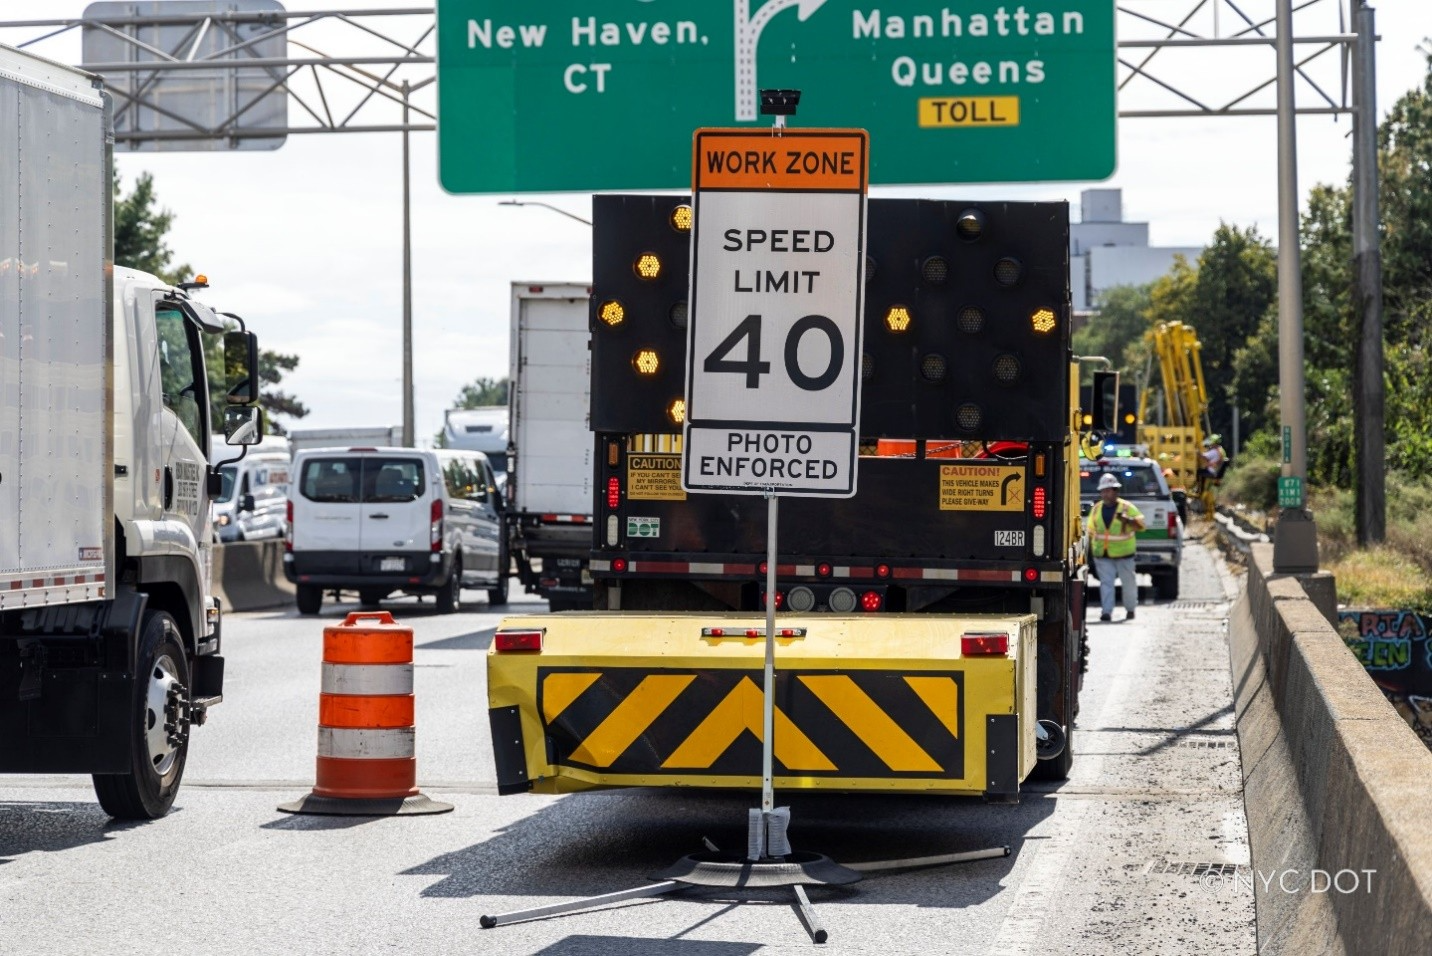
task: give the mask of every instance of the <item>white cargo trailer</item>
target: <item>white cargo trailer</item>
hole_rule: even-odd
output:
[[[112,109],[97,77],[0,45],[0,602],[0,772],[91,773],[102,808],[117,818],[153,818],[168,812],[182,777],[191,726],[203,723],[209,707],[222,699],[221,610],[210,592],[210,500],[216,475],[205,453],[215,429],[244,444],[259,440],[256,342],[187,294],[150,275],[112,266]],[[224,423],[211,423],[209,375],[205,365],[205,334],[224,337]]]
[[[584,284],[513,282],[512,290],[509,475],[506,489],[512,552],[524,589],[547,598],[554,610],[591,607],[592,594],[588,564],[593,545],[592,508],[593,461],[588,409],[590,394],[589,309],[590,287]]]

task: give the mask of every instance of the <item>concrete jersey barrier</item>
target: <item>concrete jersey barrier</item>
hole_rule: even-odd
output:
[[[235,542],[215,545],[212,552],[212,585],[214,593],[219,596],[225,611],[250,611],[292,605],[295,599],[293,586],[286,580],[283,570],[283,540],[265,540],[252,542]]]
[[[1318,609],[1298,578],[1272,573],[1272,545],[1253,544],[1246,591],[1234,609],[1230,632],[1235,700],[1250,834],[1260,953],[1364,953],[1424,955],[1432,951],[1432,816],[1426,809],[1432,794],[1432,755],[1390,705],[1329,622],[1332,608]]]

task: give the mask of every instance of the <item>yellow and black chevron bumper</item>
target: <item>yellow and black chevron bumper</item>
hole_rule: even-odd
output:
[[[542,631],[541,651],[488,652],[489,707],[499,792],[559,793],[620,786],[760,788],[761,770],[764,637],[710,637],[709,629],[737,635],[764,631],[763,618],[595,612],[505,619],[498,631]],[[777,637],[774,740],[775,786],[780,789],[1014,794],[1035,763],[1035,618],[1031,616],[872,615],[859,617],[782,615],[776,630],[804,631],[801,637]],[[961,657],[961,635],[1007,633],[1009,652],[1002,656]]]

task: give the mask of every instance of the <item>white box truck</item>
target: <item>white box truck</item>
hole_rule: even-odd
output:
[[[0,773],[92,773],[100,805],[115,818],[146,819],[161,816],[171,807],[184,770],[190,731],[223,696],[220,609],[210,590],[210,499],[217,476],[206,456],[212,430],[221,430],[234,445],[260,440],[256,342],[187,293],[147,274],[112,266],[112,109],[97,77],[0,45]],[[213,423],[205,353],[222,334],[222,423]]]
[[[352,426],[354,427],[289,429],[288,434],[290,454],[295,456],[302,450],[320,448],[379,447],[403,447],[402,426]]]
[[[593,545],[592,508],[593,461],[589,423],[590,373],[589,286],[585,284],[513,282],[512,290],[512,319],[509,405],[511,438],[506,495],[511,550],[524,590],[545,597],[554,611],[592,607],[592,589],[588,565]]]

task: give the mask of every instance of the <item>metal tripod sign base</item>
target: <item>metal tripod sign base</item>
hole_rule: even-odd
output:
[[[698,886],[733,889],[765,889],[788,886],[793,888],[797,913],[814,943],[825,943],[829,937],[805,891],[807,885],[850,885],[863,879],[864,873],[924,868],[1010,856],[1010,846],[920,858],[868,862],[843,866],[821,854],[795,851],[786,859],[747,860],[736,854],[725,854],[715,851],[689,855],[653,878],[658,882],[617,892],[501,914],[480,916],[480,927],[488,929],[513,923],[570,914],[632,900],[674,894]]]

